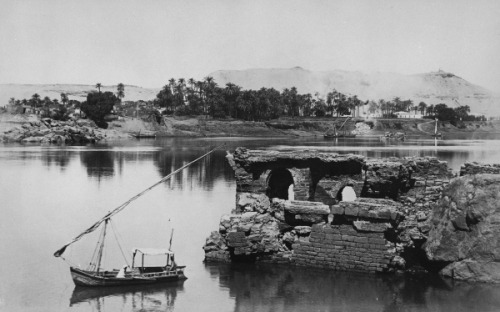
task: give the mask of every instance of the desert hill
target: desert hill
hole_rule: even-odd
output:
[[[97,90],[94,85],[64,84],[0,84],[0,106],[7,105],[9,99],[13,97],[16,99],[27,99],[31,98],[33,94],[37,93],[43,98],[46,96],[60,100],[60,93],[66,93],[70,99],[81,101],[86,100],[86,97],[89,92]],[[125,96],[124,101],[151,100],[155,98],[159,90],[155,89],[150,89],[129,85],[125,85]],[[114,86],[102,86],[101,89],[102,92],[108,91],[116,93],[116,85]]]
[[[273,87],[279,90],[296,86],[299,93],[318,93],[323,96],[334,88],[344,94],[356,95],[363,100],[377,100],[381,99],[390,100],[397,96],[403,99],[410,99],[417,104],[422,101],[429,105],[434,104],[444,103],[452,107],[463,105],[470,105],[472,113],[500,116],[500,97],[489,90],[473,84],[453,74],[442,71],[421,74],[407,75],[392,73],[367,73],[337,70],[333,71],[312,71],[297,67],[287,69],[260,69],[238,70],[220,70],[210,74],[219,85],[224,85],[229,82],[239,85],[246,89],[259,89],[263,87]]]

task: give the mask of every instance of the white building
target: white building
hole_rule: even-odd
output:
[[[418,119],[423,118],[423,115],[414,111],[404,112],[406,111],[397,111],[399,112],[395,112],[395,114],[397,117],[398,118],[407,118]]]

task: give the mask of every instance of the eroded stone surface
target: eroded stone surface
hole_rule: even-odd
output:
[[[430,260],[448,262],[457,262],[443,271],[443,274],[452,275],[456,278],[471,280],[490,280],[499,274],[493,272],[491,277],[487,278],[483,277],[488,268],[493,268],[488,262],[500,262],[500,175],[485,175],[465,176],[455,179],[443,192],[443,197],[433,210],[430,218],[431,228],[425,247],[426,254]]]

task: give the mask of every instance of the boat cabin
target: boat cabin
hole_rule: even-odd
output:
[[[138,269],[140,273],[146,273],[163,272],[163,271],[175,268],[176,264],[174,258],[174,252],[167,249],[145,248],[134,248],[132,251],[132,270]],[[150,263],[154,263],[154,265],[146,266],[145,256],[152,256],[157,259],[147,261]],[[162,260],[158,260],[158,257],[153,256],[165,256],[166,258],[162,257]],[[140,257],[136,263],[136,255]],[[139,261],[140,258],[140,266],[137,265]]]

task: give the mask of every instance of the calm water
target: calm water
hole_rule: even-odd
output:
[[[186,265],[187,280],[179,285],[92,290],[75,288],[70,277],[68,264],[87,266],[98,235],[89,235],[69,248],[64,255],[67,262],[52,256],[54,251],[107,212],[160,179],[165,175],[207,151],[213,146],[227,141],[229,151],[237,146],[294,150],[315,149],[327,152],[356,153],[372,157],[403,156],[435,156],[447,161],[455,171],[466,160],[500,162],[500,140],[470,140],[422,141],[410,140],[396,145],[372,139],[325,141],[321,138],[301,140],[224,138],[220,139],[178,139],[146,140],[89,146],[56,146],[0,145],[0,247],[0,310],[5,311],[442,311],[498,311],[500,307],[500,287],[491,285],[468,285],[439,280],[369,275],[250,265],[204,265],[202,245],[210,232],[217,229],[220,216],[231,211],[235,201],[235,185],[232,171],[225,161],[225,151],[219,151],[189,168],[133,203],[113,219],[114,234],[108,234],[108,247],[103,264],[108,268],[120,268],[125,262],[116,244],[117,237],[127,256],[133,247],[167,247],[172,227],[175,228],[173,245],[178,263]]]

